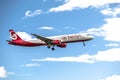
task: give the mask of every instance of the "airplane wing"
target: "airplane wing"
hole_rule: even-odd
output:
[[[32,35],[36,37],[36,38],[41,40],[45,42],[46,43],[48,48],[51,48],[49,47],[53,46],[52,49],[53,50],[54,50],[54,46],[57,45],[59,47],[63,47],[61,48],[66,47],[66,44],[65,43],[61,43],[61,41],[59,40],[54,40],[44,37],[34,34],[30,34]]]
[[[34,34],[30,34],[41,40],[48,44],[52,42],[54,40],[47,38]]]

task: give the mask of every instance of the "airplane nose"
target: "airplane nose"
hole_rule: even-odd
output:
[[[90,39],[94,39],[94,36],[90,36]]]

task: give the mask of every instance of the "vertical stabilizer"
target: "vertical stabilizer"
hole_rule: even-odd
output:
[[[23,40],[13,31],[15,30],[9,30],[11,38],[13,41],[19,40]]]

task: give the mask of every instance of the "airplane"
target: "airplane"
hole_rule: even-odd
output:
[[[21,46],[27,47],[42,46],[48,46],[46,47],[52,50],[55,50],[55,46],[62,48],[66,48],[67,44],[68,43],[79,42],[83,42],[83,46],[85,46],[85,41],[88,41],[93,39],[94,37],[91,35],[87,33],[85,34],[86,33],[82,34],[78,33],[80,34],[71,34],[65,35],[55,36],[49,37],[45,37],[35,34],[30,34],[35,37],[37,38],[33,40],[23,40],[19,35],[15,33],[15,31],[11,29],[10,31],[9,29],[10,37],[11,35],[11,40],[7,40],[8,44],[12,45]]]

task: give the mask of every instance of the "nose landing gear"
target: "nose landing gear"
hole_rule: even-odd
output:
[[[85,42],[83,40],[83,46],[86,46]]]

